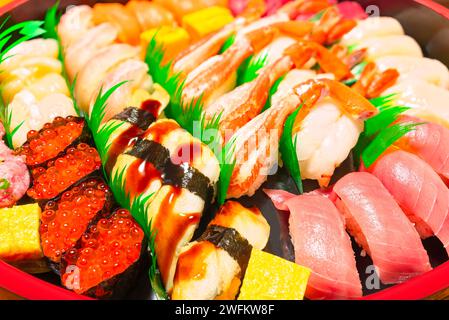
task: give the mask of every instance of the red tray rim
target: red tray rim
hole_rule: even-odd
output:
[[[22,271],[0,260],[0,287],[24,298],[34,300],[91,300],[91,298],[77,294],[73,292],[49,283]],[[449,287],[449,260],[432,270],[401,284],[398,284],[373,294],[368,295],[361,298],[363,300],[408,300],[423,299]],[[449,20],[449,9],[436,2],[429,0],[412,0],[441,15]],[[0,8],[0,15],[2,15],[29,0],[15,0],[5,5]]]

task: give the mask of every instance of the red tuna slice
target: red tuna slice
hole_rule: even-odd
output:
[[[438,237],[448,252],[449,246],[449,190],[437,173],[433,171],[432,167],[417,156],[411,153],[400,150],[386,154],[380,159],[369,169],[383,184],[393,196],[415,226],[422,238],[426,238],[434,235]]]
[[[312,270],[305,296],[310,299],[354,299],[362,296],[362,291],[354,255],[349,237],[345,230],[344,222],[340,214],[332,202],[327,198],[320,195],[299,195],[288,200],[286,204],[290,210],[289,229],[295,251],[295,262]]]
[[[399,283],[418,275],[431,270],[429,259],[417,232],[402,210],[379,180],[372,174],[365,172],[354,172],[345,176],[335,184],[334,191],[338,197],[336,203],[345,218],[348,230],[354,237],[359,245],[371,256],[381,281],[386,284]]]
[[[449,182],[449,129],[436,123],[426,122],[418,118],[407,116],[402,116],[399,122],[406,123],[424,123],[419,125],[413,130],[408,133],[396,143],[403,149],[411,152],[418,156],[430,165],[443,179],[446,183]]]
[[[284,190],[268,189],[263,189],[264,193],[270,198],[274,205],[276,209],[284,211],[288,211],[289,209],[287,205],[286,206],[286,201],[296,196],[296,195]]]

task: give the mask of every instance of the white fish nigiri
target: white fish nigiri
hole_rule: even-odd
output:
[[[273,63],[282,57],[284,54],[285,49],[286,49],[296,42],[296,40],[290,37],[286,36],[281,36],[276,38],[256,55],[256,58],[261,58],[266,56],[267,64]]]
[[[409,79],[421,79],[440,87],[447,89],[449,88],[449,73],[448,69],[444,64],[437,60],[423,57],[401,56],[384,56],[377,59],[375,62],[380,71],[384,71],[390,68],[394,68],[399,72],[400,76],[398,81],[401,81]]]
[[[105,114],[104,121],[108,121],[112,117],[122,111],[126,107],[130,106],[132,103],[133,92],[138,89],[142,89],[148,91],[152,88],[152,80],[148,73],[148,66],[142,61],[134,59],[130,59],[123,62],[113,69],[105,78],[102,83],[103,92],[105,92],[115,85],[123,81],[127,81],[127,82],[115,90],[113,94],[109,97]],[[92,108],[95,101],[96,95],[93,95],[90,107],[90,112],[92,112]]]
[[[99,50],[97,52],[86,64],[79,73],[75,87],[75,94],[81,109],[88,111],[90,102],[93,96],[109,72],[112,71],[115,66],[126,60],[138,57],[140,49],[126,44],[114,44]]]
[[[37,100],[33,93],[28,90],[24,89],[15,96],[8,108],[12,115],[11,118],[11,131],[18,127],[17,131],[13,136],[13,146],[16,148],[22,145],[27,139],[27,133],[31,130],[40,130],[44,124],[50,122],[56,117],[66,117],[72,115],[76,115],[73,105],[73,101],[68,97],[61,93],[56,93],[50,94],[40,100]]]
[[[396,94],[395,99],[395,104],[410,107],[411,109],[406,112],[407,114],[438,123],[443,125],[449,128],[449,110],[448,106],[449,96],[449,91],[420,79],[411,79],[397,84],[384,91],[383,95],[392,94]]]
[[[351,45],[356,44],[363,40],[374,37],[378,37],[390,35],[403,35],[404,31],[400,23],[395,19],[391,17],[369,17],[363,20],[359,20],[356,27],[342,37],[341,43],[345,45]]]
[[[52,58],[57,59],[58,55],[58,46],[56,40],[52,39],[35,39],[23,42],[14,47],[8,52],[6,56],[8,58],[3,61],[0,66],[0,79],[4,79],[5,76],[10,72],[16,69],[24,66],[23,61],[29,58],[36,58],[41,57]]]
[[[392,56],[390,55],[402,56],[423,57],[422,51],[418,43],[414,39],[409,36],[405,35],[387,35],[389,36],[366,38],[368,39],[362,39],[357,45],[357,49],[363,48],[367,48],[367,60],[375,60],[380,57],[385,56]]]
[[[301,124],[301,130],[296,134],[297,144],[297,153],[301,171],[301,175],[303,179],[310,179],[322,181],[325,186],[336,169],[348,156],[351,150],[357,142],[358,138],[364,127],[363,121],[354,119],[344,114],[335,99],[329,97],[319,101],[316,105],[305,118]]]
[[[93,60],[93,56],[97,53],[98,50],[112,44],[117,37],[118,31],[114,25],[107,23],[103,23],[91,29],[84,34],[83,37],[76,41],[66,49],[65,58],[67,74],[72,81],[75,77],[83,68],[88,62]]]
[[[62,43],[65,48],[69,46],[82,37],[89,29],[93,27],[92,12],[92,7],[85,5],[71,6],[62,17],[58,26],[58,33],[61,39]]]

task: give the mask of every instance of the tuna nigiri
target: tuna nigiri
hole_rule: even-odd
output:
[[[305,296],[310,299],[348,299],[360,297],[363,293],[356,266],[354,254],[349,237],[345,230],[345,223],[338,211],[330,200],[320,195],[301,195],[289,199],[285,203],[290,211],[289,226],[290,233],[295,251],[295,262],[312,270]]]
[[[445,182],[449,182],[449,129],[436,123],[422,121],[421,119],[409,116],[403,116],[398,120],[402,123],[419,123],[420,125],[416,126],[414,130],[408,132],[405,136],[394,144],[405,150],[417,155],[426,162],[442,177]]]
[[[365,172],[355,172],[347,175],[338,181],[333,189],[337,196],[336,205],[344,216],[348,230],[353,235],[357,242],[371,257],[382,282],[386,284],[403,282],[415,276],[431,270],[429,259],[417,233],[412,224],[387,190],[375,176]],[[412,199],[411,195],[407,192],[406,197]]]
[[[400,150],[385,154],[369,169],[383,184],[393,196],[415,226],[422,238],[426,238],[434,235],[440,239],[447,251],[449,251],[449,190],[439,176],[433,170],[431,166],[427,164],[417,156],[407,152]]]

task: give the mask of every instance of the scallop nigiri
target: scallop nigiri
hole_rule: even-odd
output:
[[[344,216],[348,230],[355,238],[357,242],[371,257],[377,272],[382,282],[386,284],[399,283],[431,270],[429,258],[422,244],[419,236],[412,224],[388,191],[374,175],[364,172],[355,172],[346,175],[337,182],[333,188],[337,196],[336,205]],[[410,198],[410,193],[406,196]]]

